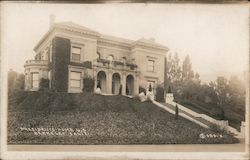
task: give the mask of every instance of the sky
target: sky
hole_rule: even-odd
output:
[[[132,40],[137,40],[141,38],[154,38],[156,42],[167,46],[172,54],[177,53],[182,61],[188,53],[190,57],[194,71],[200,73],[200,79],[204,82],[215,80],[217,76],[223,76],[228,77],[232,75],[237,75],[243,77],[243,73],[247,70],[249,50],[249,31],[248,20],[249,12],[248,5],[240,4],[229,4],[225,5],[217,4],[153,4],[149,3],[145,4],[80,4],[26,3],[3,3],[1,7],[1,46],[3,55],[7,57],[8,61],[8,67],[18,72],[24,72],[24,65],[26,60],[34,58],[35,53],[33,49],[38,42],[49,29],[49,16],[52,14],[56,16],[55,22],[71,21],[90,28],[100,33],[125,38]]]

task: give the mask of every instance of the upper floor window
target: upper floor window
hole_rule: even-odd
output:
[[[32,88],[39,88],[39,74],[37,72],[33,72],[32,75]]]
[[[77,47],[72,47],[71,56],[71,60],[76,61],[80,61],[81,57],[81,48]]]
[[[148,60],[147,65],[147,70],[150,71],[154,71],[155,67],[154,69],[155,61],[153,60]]]
[[[80,88],[81,86],[81,72],[71,71],[70,74],[70,87],[76,88]]]

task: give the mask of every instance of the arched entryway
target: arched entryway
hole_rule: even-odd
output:
[[[119,94],[119,91],[121,83],[121,79],[119,74],[118,73],[114,73],[112,76],[112,94]]]
[[[106,86],[107,82],[106,77],[106,73],[103,71],[99,71],[97,75],[97,88],[100,88],[102,93],[106,93],[107,91],[107,87]]]
[[[134,93],[134,77],[132,75],[128,75],[126,78],[126,95],[133,95]]]

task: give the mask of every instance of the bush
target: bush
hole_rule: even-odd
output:
[[[94,79],[90,77],[85,77],[83,80],[83,91],[89,92],[93,92],[94,88]]]
[[[164,95],[164,88],[160,87],[157,87],[156,90],[156,101],[161,102],[165,102]]]
[[[146,89],[140,86],[139,87],[139,93],[145,92],[144,93],[146,96]]]
[[[41,91],[48,90],[49,88],[49,80],[44,78],[42,78],[41,80],[40,78],[39,89]]]
[[[25,75],[23,74],[18,74],[18,76],[15,83],[15,87],[14,88],[18,90],[24,90],[25,80]]]
[[[92,62],[90,61],[85,61],[84,63],[83,61],[83,66],[87,68],[92,69]]]

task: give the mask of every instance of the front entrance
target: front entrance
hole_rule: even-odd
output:
[[[100,88],[102,93],[106,93],[107,91],[106,85],[107,83],[106,79],[106,75],[104,71],[99,71],[97,75],[97,88]]]
[[[132,75],[128,75],[126,79],[126,95],[134,95],[134,77]]]

